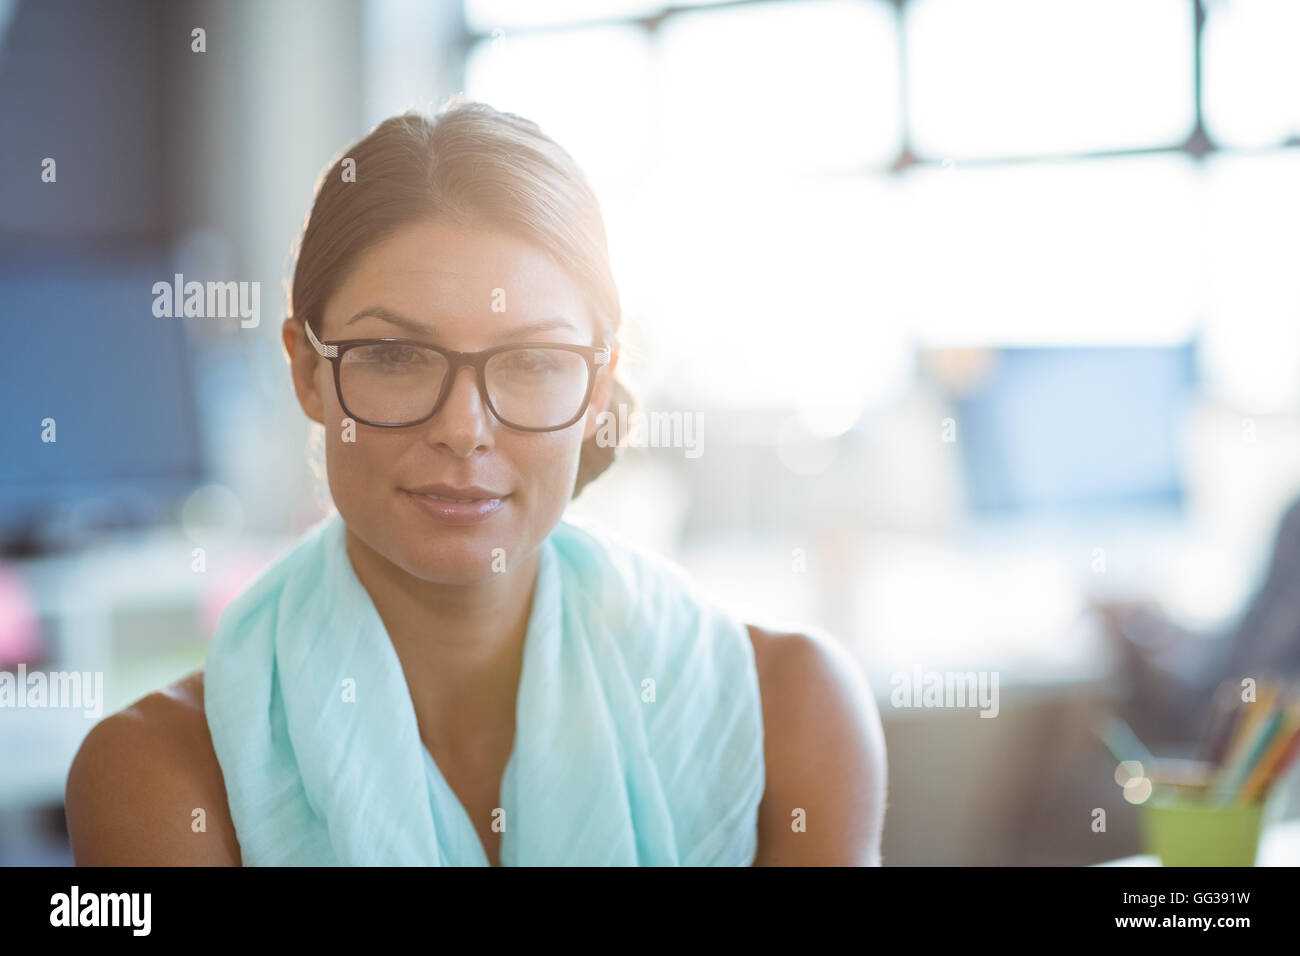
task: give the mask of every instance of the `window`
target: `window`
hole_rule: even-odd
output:
[[[1205,65],[1204,97],[1207,127],[1215,140],[1226,145],[1249,147],[1278,145],[1300,134],[1300,5],[1292,0],[1212,0],[1207,9],[1203,46]]]
[[[907,288],[919,339],[930,345],[1007,345],[1173,344],[1195,334],[1203,303],[1198,215],[1199,179],[1195,162],[1178,153],[1019,164],[914,168],[904,177]]]
[[[1300,303],[1294,286],[1300,131],[1300,5],[1288,0],[1069,0],[837,0],[663,3],[639,0],[546,3],[470,0],[466,93],[534,118],[578,156],[601,196],[619,286],[660,390],[677,400],[739,408],[832,409],[830,420],[887,403],[907,386],[913,345],[1076,345],[1171,344],[1202,334],[1204,363],[1221,398],[1260,410],[1300,400]],[[725,380],[700,354],[727,355]]]
[[[906,6],[908,89],[914,145],[920,155],[957,159],[1024,156],[1172,146],[1184,141],[1195,121],[1193,8],[1190,0],[1088,0],[1082,3],[1057,0],[914,0]]]
[[[901,116],[898,89],[897,35],[892,11],[885,3],[865,3],[855,0],[757,4],[689,13],[666,20],[659,35],[663,159],[684,177],[694,176],[701,166],[725,174],[746,169],[844,173],[888,166],[901,147]]]
[[[1300,149],[1286,149],[1262,155],[1222,155],[1211,158],[1205,172],[1206,215],[1204,225],[1209,279],[1206,354],[1210,384],[1215,392],[1250,409],[1268,413],[1300,407],[1300,287],[1296,280],[1300,251]]]
[[[650,55],[648,39],[643,30],[615,24],[540,34],[501,34],[475,45],[467,62],[466,91],[470,96],[537,122],[545,133],[563,145],[583,167],[599,194],[623,189],[646,175],[650,147]]]

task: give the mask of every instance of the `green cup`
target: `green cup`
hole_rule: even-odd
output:
[[[1141,830],[1146,853],[1157,855],[1164,866],[1255,866],[1265,807],[1263,803],[1220,806],[1210,805],[1175,796],[1153,796],[1140,809]]]

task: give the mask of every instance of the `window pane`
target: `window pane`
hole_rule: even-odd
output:
[[[547,34],[508,36],[475,45],[466,67],[466,95],[534,121],[577,159],[599,193],[602,186],[637,180],[643,173],[649,157],[649,49],[645,33],[637,27],[595,27]]]
[[[915,0],[906,7],[906,48],[913,145],[920,156],[955,158],[1014,156],[1173,145],[1185,139],[1194,123],[1194,27],[1190,0]]]
[[[490,32],[498,27],[506,31],[514,29],[577,23],[657,13],[665,7],[663,0],[466,0],[465,7],[466,20],[471,29],[483,32]]]
[[[1300,251],[1300,150],[1292,149],[1261,155],[1212,157],[1206,168],[1208,210],[1206,228],[1210,315],[1206,336],[1206,371],[1215,389],[1227,400],[1254,411],[1293,411],[1300,403],[1300,285],[1296,280]]]
[[[899,314],[896,280],[899,270],[893,188],[889,180],[853,178],[811,181],[767,175],[738,181],[664,182],[645,196],[641,228],[651,227],[655,254],[622,260],[619,278],[631,302],[648,305],[643,331],[652,368],[668,369],[665,380],[678,398],[705,406],[834,409],[880,401],[900,387],[908,371],[909,347]]]
[[[1179,154],[1099,160],[938,169],[919,168],[908,174],[906,216],[908,287],[914,302],[918,336],[927,343],[989,345],[1170,344],[1192,335],[1202,307],[1196,164]]]
[[[1300,4],[1293,0],[1222,0],[1209,5],[1203,38],[1204,80],[1203,90],[1206,130],[1216,142],[1240,146],[1274,145],[1300,133]]]
[[[884,2],[813,1],[796,3],[775,3],[683,14],[666,21],[662,30],[664,104],[661,116],[668,163],[680,169],[708,166],[718,171],[740,166],[792,170],[858,170],[868,164],[885,165],[895,157],[900,146],[899,89],[895,25],[891,8]]]

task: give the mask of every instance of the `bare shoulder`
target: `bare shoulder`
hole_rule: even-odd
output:
[[[885,807],[887,766],[883,732],[876,703],[859,665],[847,651],[831,639],[804,633],[777,633],[748,624],[762,700],[766,787],[759,814],[759,842],[755,865],[878,865]]]
[[[87,734],[69,770],[65,798],[67,822],[74,857],[78,865],[240,865],[239,849],[229,812],[223,777],[210,738],[203,705],[203,672],[199,670],[102,720]]]

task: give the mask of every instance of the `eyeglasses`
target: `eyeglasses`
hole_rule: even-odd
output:
[[[506,426],[524,431],[543,432],[566,428],[578,421],[588,409],[598,368],[610,364],[610,348],[550,343],[523,343],[498,346],[476,352],[459,352],[412,340],[393,338],[343,340],[326,343],[319,341],[308,322],[304,321],[309,340],[319,354],[331,361],[338,400],[348,418],[374,427],[406,427],[427,421],[441,409],[462,365],[474,367],[481,397],[493,416]]]

